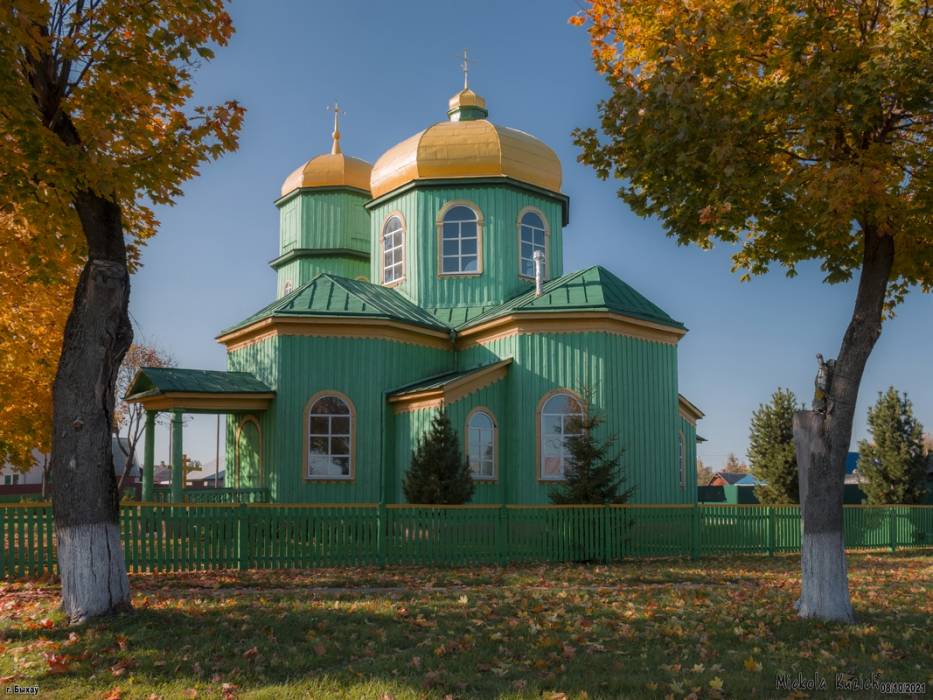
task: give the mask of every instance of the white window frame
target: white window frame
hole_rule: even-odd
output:
[[[305,413],[304,427],[305,439],[304,478],[308,481],[349,481],[355,479],[355,435],[356,413],[353,403],[345,394],[332,390],[328,390],[317,393],[309,399]],[[338,458],[348,458],[348,474],[312,474],[312,461],[311,444],[313,438],[325,438],[328,442],[328,451],[326,455],[318,455],[313,456],[324,456],[329,459]],[[333,398],[339,400],[347,409],[349,413],[314,413],[314,408],[322,399]],[[324,433],[312,433],[311,418],[328,418],[328,431]],[[335,438],[347,438],[348,453],[332,453],[331,441]],[[333,422],[334,418],[348,418],[348,433],[334,433],[333,428]]]
[[[484,220],[480,209],[475,203],[465,200],[455,200],[446,203],[439,212],[436,223],[437,227],[437,277],[447,277],[478,276],[483,273],[483,230]],[[444,249],[444,230],[445,224],[458,224],[458,237],[454,239],[445,239],[457,241],[458,251],[455,255],[446,255]],[[464,240],[473,240],[474,237],[462,236],[462,224],[475,223],[476,236],[475,234],[476,254],[462,253],[462,244]],[[472,212],[474,219],[468,220],[446,221],[446,217],[457,207],[463,207],[468,209]],[[464,257],[476,257],[476,270],[462,270]],[[457,261],[457,270],[445,270],[444,261],[453,259]]]
[[[519,213],[517,222],[518,232],[519,276],[524,279],[534,279],[534,250],[541,250],[544,256],[544,267],[545,279],[549,279],[549,263],[548,246],[550,234],[548,220],[541,211],[535,208],[527,207]],[[532,240],[528,243],[532,246],[531,257],[527,258],[522,254],[522,250],[526,228],[531,232]],[[525,217],[530,214],[537,216],[541,222],[542,227],[527,225],[524,222]],[[534,241],[534,235],[536,231],[541,231],[543,242],[539,247]],[[527,260],[530,267],[530,273],[526,274],[524,264]]]
[[[380,235],[381,247],[380,263],[382,271],[382,280],[384,286],[393,286],[403,281],[405,277],[405,246],[406,230],[404,218],[400,212],[393,212],[384,219]],[[387,228],[392,219],[397,219],[400,227],[391,231],[392,235],[397,235],[399,241],[390,248],[386,247]],[[387,266],[385,257],[387,253],[393,253],[393,262]],[[394,255],[397,251],[400,259],[396,261]],[[392,275],[389,279],[390,270]]]
[[[537,423],[538,441],[538,480],[543,481],[562,481],[566,479],[567,466],[569,455],[566,445],[567,438],[582,435],[582,432],[571,433],[566,430],[568,422],[574,418],[585,420],[586,410],[581,398],[577,393],[567,389],[558,389],[548,393],[540,400]],[[545,449],[546,434],[544,428],[545,419],[549,417],[560,417],[561,445],[559,457],[560,461],[557,475],[545,475],[545,460],[549,457],[555,456],[553,452]],[[547,404],[559,396],[567,396],[576,401],[580,408],[580,413],[560,413],[547,411]]]
[[[484,406],[479,406],[470,411],[467,417],[465,427],[465,445],[467,458],[473,479],[477,481],[493,481],[497,480],[498,458],[498,435],[496,419],[492,412]],[[471,451],[474,431],[482,433],[485,429],[473,427],[473,420],[480,414],[484,415],[490,423],[488,444],[491,448],[491,469],[489,474],[481,474],[473,469],[474,460]],[[486,460],[480,454],[478,461],[482,465]],[[484,444],[481,443],[480,448],[482,452]]]

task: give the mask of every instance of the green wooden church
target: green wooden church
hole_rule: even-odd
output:
[[[568,224],[568,199],[561,191],[561,164],[552,149],[525,132],[490,123],[484,99],[467,87],[449,100],[448,118],[393,146],[372,165],[342,153],[336,113],[331,152],[312,158],[288,176],[275,203],[280,215],[280,254],[270,263],[278,275],[276,300],[217,336],[228,352],[228,371],[145,369],[137,376],[129,396],[150,411],[143,498],[152,493],[152,429],[155,412],[173,412],[174,497],[181,496],[182,412],[227,413],[227,487],[268,489],[274,502],[404,502],[401,485],[415,444],[437,411],[446,410],[457,430],[476,483],[474,503],[543,503],[569,466],[565,441],[576,417],[588,409],[583,396],[606,417],[605,431],[616,435],[636,503],[688,503],[696,500],[696,422],[704,415],[678,392],[677,347],[685,327],[609,271],[599,266],[566,273],[563,264],[563,230]]]

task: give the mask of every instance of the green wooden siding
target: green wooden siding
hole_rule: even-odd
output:
[[[684,502],[692,502],[696,501],[697,489],[697,475],[696,464],[697,454],[696,427],[683,417],[679,416],[680,429],[683,433],[685,441],[685,460],[686,482]]]
[[[677,400],[676,346],[599,332],[510,336],[465,351],[460,359],[462,367],[508,357],[515,358],[506,379],[507,389],[504,400],[510,423],[500,431],[500,443],[509,503],[545,503],[552,484],[538,481],[536,410],[541,397],[558,386],[580,391],[589,386],[594,392],[593,403],[607,418],[602,435],[617,434],[630,484],[638,485],[632,502],[647,503],[676,503],[689,501],[690,494],[679,486],[676,437],[680,424]]]
[[[346,189],[305,190],[280,203],[280,255],[294,249],[316,249],[323,250],[346,249],[370,253],[370,217],[364,206],[368,198],[364,193]],[[286,281],[291,281],[294,286],[307,282],[320,272],[328,272],[352,278],[368,275],[369,263],[350,257],[329,256],[292,262],[278,269],[278,291],[281,296]]]
[[[319,274],[328,273],[351,279],[363,278],[369,280],[370,263],[365,260],[348,256],[314,256],[293,260],[278,269],[277,296],[282,297],[285,293],[285,285],[290,282],[293,290],[311,280]]]
[[[371,211],[372,243],[372,264],[370,279],[378,283],[382,281],[381,232],[384,221],[392,212],[401,212],[405,223],[405,277],[398,289],[423,308],[496,305],[530,288],[532,283],[519,277],[518,215],[524,207],[533,206],[543,211],[550,231],[548,252],[550,278],[563,275],[562,236],[562,210],[559,202],[521,189],[491,185],[475,185],[455,187],[428,187],[412,189],[380,204]],[[476,205],[483,216],[483,273],[477,276],[439,277],[438,254],[437,217],[444,204],[455,200],[465,200]]]
[[[277,373],[283,380],[273,383],[267,380],[278,395],[263,420],[265,464],[274,466],[268,470],[273,499],[280,502],[373,502],[380,500],[381,468],[384,436],[382,426],[391,423],[384,391],[449,369],[450,353],[442,350],[398,342],[372,339],[290,336],[277,337]],[[307,402],[316,392],[335,390],[350,397],[355,411],[355,478],[351,481],[306,481],[304,471],[305,430],[304,412]],[[260,354],[253,352],[250,357],[258,359]]]

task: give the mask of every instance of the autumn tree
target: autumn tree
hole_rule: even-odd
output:
[[[885,392],[880,394],[877,402],[868,410],[868,427],[872,441],[864,440],[859,441],[859,473],[864,479],[862,486],[869,504],[914,504],[923,503],[927,488],[926,481],[927,461],[923,441],[923,427],[913,413],[912,403],[906,394],[901,395],[893,386]]]
[[[52,385],[61,348],[63,331],[80,268],[77,260],[66,250],[50,251],[45,265],[40,268],[31,264],[36,233],[12,208],[0,214],[0,298],[6,300],[0,309],[0,463],[8,463],[15,469],[25,472],[35,465],[33,449],[41,453],[40,466],[43,470],[43,498],[47,487],[52,420]]]
[[[172,367],[175,363],[169,355],[155,347],[145,344],[133,343],[126,352],[117,375],[115,386],[115,404],[113,417],[114,433],[118,438],[124,439],[116,441],[125,458],[126,465],[118,483],[118,491],[122,491],[126,479],[137,453],[137,447],[145,429],[146,411],[140,402],[127,403],[123,397],[127,394],[137,373],[142,369],[148,367]]]
[[[129,605],[129,591],[118,527],[118,498],[112,464],[112,429],[115,380],[121,361],[133,338],[127,312],[132,265],[138,261],[140,245],[154,233],[157,223],[149,206],[171,204],[181,193],[181,184],[198,173],[199,164],[233,149],[244,111],[235,101],[209,108],[192,106],[192,70],[212,56],[212,46],[225,45],[234,30],[222,0],[155,0],[137,4],[108,0],[10,0],[0,5],[0,162],[0,210],[15,210],[34,232],[27,264],[42,271],[58,249],[72,253],[82,266],[72,299],[53,385],[52,440],[53,505],[64,611],[74,622]]]
[[[724,465],[723,471],[725,472],[739,474],[745,474],[750,472],[749,466],[745,463],[740,461],[734,453],[730,452],[728,455]]]
[[[793,432],[793,416],[798,407],[798,402],[792,390],[780,388],[773,393],[769,403],[760,405],[753,413],[750,427],[748,457],[752,473],[760,483],[755,486],[755,495],[760,503],[771,505],[799,503],[799,481]]]
[[[825,363],[814,410],[797,412],[794,423],[803,520],[800,616],[852,622],[843,536],[843,483],[857,394],[866,363],[881,330],[883,317],[913,286],[929,292],[933,283],[930,153],[933,130],[933,13],[927,0],[726,1],[722,0],[594,0],[572,23],[588,24],[596,70],[606,77],[612,94],[599,105],[601,132],[585,128],[574,133],[583,160],[603,178],[617,178],[620,196],[637,214],[657,217],[678,243],[710,248],[717,240],[732,247],[734,268],[745,280],[780,265],[792,277],[804,261],[818,261],[828,284],[858,279],[852,316],[833,363]]]

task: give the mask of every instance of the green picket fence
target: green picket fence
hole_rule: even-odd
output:
[[[644,556],[701,556],[737,554],[769,554],[800,551],[800,508],[739,505],[501,506],[326,505],[243,503],[190,503],[129,503],[120,508],[120,527],[129,572],[177,572],[217,569],[271,569],[350,565],[458,565],[521,562],[613,561]],[[0,504],[0,577],[36,577],[56,572],[56,560],[51,507],[48,503]],[[845,545],[852,549],[933,548],[933,506],[844,507]]]
[[[185,488],[182,493],[182,500],[186,503],[218,503],[229,504],[252,503],[267,503],[270,499],[269,489],[261,488],[230,488],[222,487],[212,488]],[[152,501],[163,503],[171,503],[171,487],[154,487]]]

